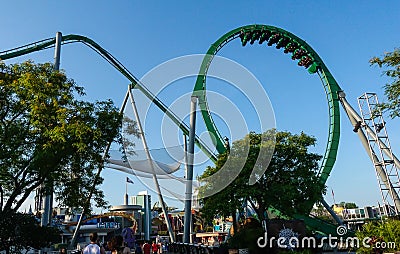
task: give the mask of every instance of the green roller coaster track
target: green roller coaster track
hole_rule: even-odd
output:
[[[61,37],[62,44],[80,42],[88,46],[100,55],[131,82],[132,86],[137,88],[173,121],[182,131],[185,135],[189,135],[189,126],[184,122],[175,114],[160,100],[145,87],[134,75],[113,56],[107,51],[95,42],[92,40],[84,36],[71,34]],[[38,51],[55,47],[56,38],[50,38],[8,50],[0,52],[0,60],[5,60],[17,57]],[[216,161],[217,157],[211,149],[196,135],[195,140],[196,145],[213,161]]]
[[[282,29],[273,26],[263,25],[247,25],[233,30],[220,37],[216,42],[212,44],[204,58],[194,87],[193,94],[198,97],[202,115],[205,123],[209,132],[215,135],[216,139],[216,148],[219,153],[223,153],[225,150],[224,142],[222,137],[215,125],[208,107],[206,96],[206,78],[208,69],[211,64],[214,57],[222,47],[236,38],[240,38],[244,47],[248,42],[252,44],[257,40],[260,44],[264,42],[271,46],[275,44],[277,48],[283,48],[285,53],[292,53],[292,58],[299,61],[298,63],[308,68],[309,73],[313,74],[316,73],[320,76],[327,98],[329,110],[329,136],[324,157],[319,172],[320,181],[325,184],[335,162],[339,143],[340,133],[340,118],[338,94],[337,92],[341,90],[339,86],[317,53],[303,40],[291,33]]]
[[[339,143],[340,133],[340,118],[338,93],[341,89],[317,53],[303,40],[289,32],[277,27],[265,25],[249,25],[234,29],[224,35],[212,44],[203,60],[193,91],[193,95],[198,97],[201,111],[204,121],[208,130],[214,137],[216,149],[218,153],[222,153],[226,150],[222,136],[215,125],[208,107],[206,96],[206,78],[208,69],[211,64],[214,57],[222,47],[236,38],[240,38],[244,47],[248,42],[252,44],[257,40],[261,45],[264,41],[270,46],[276,44],[276,48],[283,48],[285,53],[292,53],[292,60],[299,60],[298,65],[306,67],[311,74],[318,74],[322,82],[326,94],[329,110],[329,135],[325,153],[318,173],[321,183],[325,184],[329,176],[335,162]],[[132,87],[136,87],[158,107],[182,130],[184,134],[188,135],[189,131],[189,127],[171,111],[170,111],[166,105],[153,94],[128,70],[119,61],[103,48],[92,40],[86,37],[79,35],[67,35],[62,37],[62,44],[81,42],[88,46],[100,55],[131,82]],[[54,47],[56,38],[49,38],[6,51],[0,52],[0,60],[6,60],[38,51]],[[326,233],[336,233],[336,226],[328,224],[304,215],[299,215],[295,217],[306,220],[304,221],[313,228]],[[200,138],[196,136],[195,144],[210,158],[215,162],[217,157],[207,145],[202,142]]]
[[[236,38],[240,38],[243,46],[248,43],[252,44],[257,41],[261,44],[264,42],[269,46],[276,44],[277,49],[283,48],[285,54],[290,53],[293,60],[298,60],[298,65],[306,67],[310,74],[318,74],[322,82],[327,99],[329,111],[329,134],[326,149],[318,174],[321,183],[325,184],[335,163],[340,137],[340,115],[338,93],[341,89],[318,54],[303,40],[288,31],[272,26],[255,24],[257,25],[249,25],[237,28],[225,34],[212,44],[204,58],[193,90],[193,95],[198,97],[200,107],[203,119],[209,132],[214,135],[216,142],[216,148],[219,153],[225,152],[224,140],[215,125],[208,107],[206,96],[206,82],[207,72],[211,64],[214,57],[222,47]],[[304,220],[307,225],[313,229],[328,234],[336,234],[336,225],[305,215],[295,215],[292,217]],[[277,214],[282,214],[275,209],[271,209]]]

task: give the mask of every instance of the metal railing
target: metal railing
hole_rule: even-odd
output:
[[[170,243],[168,246],[168,252],[183,254],[215,254],[220,253],[219,249],[221,249],[217,246],[210,246],[202,244],[185,243],[181,243],[177,242],[178,243]]]

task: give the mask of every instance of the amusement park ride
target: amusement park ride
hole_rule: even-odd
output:
[[[311,75],[318,74],[326,94],[329,111],[329,132],[326,148],[318,174],[320,182],[325,185],[335,163],[340,137],[340,104],[343,108],[374,165],[383,202],[388,208],[385,214],[400,215],[400,201],[399,197],[400,183],[399,171],[400,165],[399,159],[393,154],[382,115],[375,107],[378,102],[376,94],[367,93],[359,97],[358,101],[361,114],[357,113],[355,109],[347,102],[345,94],[318,54],[306,42],[295,35],[283,29],[267,25],[247,25],[235,29],[225,34],[212,44],[204,57],[193,91],[192,98],[196,97],[204,121],[208,131],[215,137],[215,148],[218,153],[222,153],[226,151],[225,141],[213,120],[208,105],[206,95],[206,81],[207,73],[215,55],[227,44],[236,39],[240,39],[242,46],[253,45],[257,40],[259,44],[265,43],[269,46],[274,46],[278,49],[283,49],[283,54],[290,54],[291,58],[296,61],[298,65],[306,68]],[[17,57],[37,51],[56,47],[55,63],[56,69],[59,64],[59,55],[61,44],[80,42],[91,48],[100,55],[131,82],[123,106],[124,107],[129,97],[134,104],[131,89],[137,88],[153,103],[180,128],[184,135],[195,135],[191,140],[189,136],[189,149],[191,144],[196,144],[212,161],[216,161],[217,155],[194,133],[194,129],[189,126],[174,113],[111,54],[91,39],[80,35],[62,35],[58,32],[56,37],[43,40],[5,51],[0,52],[0,59],[5,60]],[[296,215],[295,218],[303,219],[307,225],[315,230],[327,233],[336,233],[336,226],[328,223],[324,223],[306,214],[304,215]],[[161,190],[157,188],[161,204],[163,204]],[[329,204],[322,200],[325,207],[330,210]],[[157,175],[153,174],[153,180],[157,183]],[[145,139],[143,144],[146,150]],[[341,223],[338,217],[336,222]],[[194,153],[189,150],[189,155]],[[52,202],[48,201],[47,207]]]

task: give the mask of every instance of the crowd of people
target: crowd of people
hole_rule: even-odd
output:
[[[120,235],[114,236],[111,240],[106,243],[102,245],[98,242],[98,236],[96,232],[90,234],[89,238],[91,242],[83,248],[82,254],[129,254],[133,253],[138,254],[159,254],[163,252],[163,248],[162,244],[158,241],[159,242],[151,241],[153,242],[145,241],[144,240],[143,244],[135,243],[135,247],[131,249],[131,248],[127,247],[124,242],[124,238]]]

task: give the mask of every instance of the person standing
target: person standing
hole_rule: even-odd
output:
[[[152,246],[152,250],[153,254],[158,254],[158,248],[159,250],[158,244],[156,244],[153,240],[152,244],[151,248]]]
[[[89,234],[90,244],[86,246],[83,250],[83,254],[105,254],[105,252],[104,248],[100,247],[97,242],[98,240],[98,236],[96,232]]]
[[[133,228],[127,227],[122,230],[122,232],[123,240],[126,246],[132,249],[135,247],[135,235],[134,226],[131,227]]]
[[[131,252],[130,248],[125,246],[124,247],[123,238],[121,235],[116,235],[118,236],[113,237],[110,242],[109,247],[111,251],[111,254],[130,254]]]
[[[135,254],[143,254],[142,248],[138,242],[134,243],[136,244],[135,250]]]
[[[142,249],[143,247],[143,254],[151,254],[151,245],[146,241],[143,246]]]

